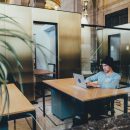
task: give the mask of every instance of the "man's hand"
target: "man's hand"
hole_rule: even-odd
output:
[[[87,86],[94,87],[100,87],[97,82],[87,82],[87,84],[86,82]]]

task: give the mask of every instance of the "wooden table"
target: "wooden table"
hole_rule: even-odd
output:
[[[76,84],[73,78],[67,78],[63,79],[47,80],[43,81],[43,83],[54,89],[59,90],[59,91],[68,95],[82,102],[86,102],[93,101],[101,99],[111,98],[111,101],[112,99],[114,104],[114,100],[119,98],[123,98],[124,100],[124,113],[127,113],[128,109],[127,111],[128,107],[127,109],[128,103],[128,93],[125,91],[118,89],[104,89],[98,88],[86,89],[76,86]],[[113,106],[114,108],[114,105]]]
[[[15,85],[16,84],[8,84],[7,87],[9,94],[9,107],[7,101],[5,107],[4,106],[6,95],[5,91],[4,90],[2,86],[2,98],[0,95],[0,116],[2,116],[2,118],[6,124],[8,120],[14,120],[16,119],[28,117],[32,115],[36,120],[36,115],[34,106],[28,101],[28,100]],[[32,117],[33,129],[34,130],[36,130],[36,123]],[[0,128],[2,127],[1,125]],[[9,115],[9,119],[8,117]]]
[[[38,69],[34,69],[34,74],[40,76],[41,74],[41,76],[49,74],[54,74],[56,72],[52,72],[48,70]]]

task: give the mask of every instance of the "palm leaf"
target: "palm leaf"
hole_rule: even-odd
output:
[[[16,66],[15,65],[17,72],[18,76],[21,84],[22,80],[21,73],[21,71],[23,68],[18,56],[17,55],[16,51],[14,50],[13,45],[11,42],[6,40],[7,36],[9,38],[16,38],[22,41],[27,44],[27,47],[28,45],[31,49],[32,40],[31,39],[25,32],[17,30],[2,28],[0,28],[0,41],[1,45],[0,43],[1,48],[6,49],[6,51],[10,52],[10,53],[12,57],[15,62]],[[8,108],[9,108],[9,96],[7,86],[7,73],[10,72],[14,79],[16,79],[12,71],[13,66],[9,60],[2,54],[0,54],[0,83],[3,85],[1,86],[0,87],[1,90],[3,88],[5,91],[5,98],[2,112],[4,112],[4,110],[6,106],[6,103]],[[18,27],[18,29],[22,29],[21,28],[17,22],[11,18],[5,15],[0,15],[0,20]],[[23,91],[23,87],[21,86],[22,91]],[[1,98],[2,96],[2,91],[1,93]]]
[[[23,92],[22,80],[21,71],[23,71],[24,68],[23,67],[19,57],[16,52],[13,46],[14,46],[14,43],[10,40],[14,39],[12,40],[16,39],[20,41],[18,44],[24,43],[30,50],[31,51],[33,52],[33,46],[34,46],[39,49],[44,57],[44,58],[47,63],[47,57],[46,55],[41,48],[43,48],[50,52],[53,56],[55,54],[52,52],[47,48],[37,43],[35,45],[34,42],[33,43],[32,38],[26,33],[25,32],[23,28],[21,27],[19,23],[12,18],[6,15],[0,13],[0,21],[11,25],[13,27],[11,28],[6,28],[0,27],[0,47],[6,50],[10,55],[13,60],[14,63],[10,62],[10,61],[4,54],[0,53],[0,83],[3,85],[0,85],[0,95],[2,98],[2,91],[1,93],[2,88],[6,91],[5,96],[4,106],[2,112],[4,112],[4,109],[7,105],[8,109],[10,104],[9,97],[9,95],[7,87],[8,80],[7,79],[7,74],[11,73],[12,78],[16,81],[16,79],[17,77],[20,83],[20,87],[22,92]],[[15,62],[15,66],[16,76],[14,73],[12,68],[13,68]],[[12,28],[15,27],[15,29]],[[1,120],[1,116],[0,118]]]

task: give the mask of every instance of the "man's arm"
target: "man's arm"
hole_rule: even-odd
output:
[[[98,76],[102,73],[100,72],[96,74],[87,78],[86,78],[85,82],[86,81],[87,86],[98,87],[100,87],[97,81],[98,81]]]
[[[101,85],[102,88],[118,88],[119,86],[119,82],[121,78],[121,76],[119,75],[113,78],[112,79],[110,82],[105,82],[102,84]]]
[[[91,76],[87,78],[86,77],[86,81],[85,79],[86,83],[89,82],[93,82],[98,80],[98,76],[102,73],[100,72],[98,72],[98,73]]]
[[[98,83],[99,82],[87,82],[87,84],[86,82],[87,86],[96,87],[100,87]]]

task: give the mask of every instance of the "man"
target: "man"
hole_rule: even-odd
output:
[[[101,71],[94,75],[87,78],[86,79],[86,84],[89,86],[93,87],[108,88],[119,88],[119,82],[121,78],[121,76],[113,71],[113,64],[114,66],[113,59],[111,57],[107,56],[106,56],[104,60],[102,61],[102,65],[103,71]],[[103,100],[101,101],[95,101],[95,102],[90,104],[90,110],[91,118],[97,118],[101,115],[108,114],[108,111],[112,110],[111,109],[111,105],[110,105],[111,100]]]
[[[113,59],[111,57],[107,56],[106,56],[104,60],[102,61],[102,65],[103,71],[100,72],[94,75],[87,78],[86,77],[86,82],[88,86],[96,87],[107,88],[118,88],[119,86],[119,82],[121,78],[121,76],[113,71],[113,64],[114,66]]]
[[[94,75],[87,78],[86,79],[86,84],[89,86],[93,87],[108,88],[118,88],[119,86],[119,82],[121,78],[121,76],[119,74],[115,73],[113,69],[114,67],[114,63],[112,58],[108,56],[107,55],[103,61],[102,60],[102,65],[103,71],[101,71]],[[86,106],[88,111],[88,113],[92,116],[89,118],[94,119],[100,119],[102,115],[108,115],[108,111],[111,111],[111,100],[107,100],[103,99],[104,100],[99,100],[92,102],[91,102]],[[77,116],[74,121],[75,125],[79,120],[79,124],[80,123],[84,122],[84,117]]]

